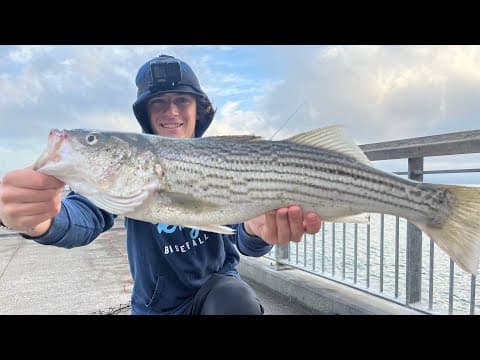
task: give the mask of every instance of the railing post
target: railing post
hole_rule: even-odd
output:
[[[276,246],[275,244],[275,262],[274,266],[275,270],[283,270],[291,267],[285,264],[288,260],[289,256],[289,246],[281,246],[277,244]]]
[[[421,298],[421,279],[422,257],[422,232],[414,225],[407,221],[407,224],[406,267],[406,303],[409,304],[419,302]],[[417,158],[408,158],[408,175],[409,179],[417,181],[423,181],[423,169],[424,157],[419,157]]]

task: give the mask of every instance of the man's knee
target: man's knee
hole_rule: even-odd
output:
[[[252,288],[242,280],[229,277],[223,281],[219,282],[210,292],[205,302],[202,310],[202,314],[233,315],[262,315],[264,310],[260,302]]]

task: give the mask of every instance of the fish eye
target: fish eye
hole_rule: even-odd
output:
[[[89,133],[85,138],[87,144],[92,145],[96,144],[98,140],[97,134],[93,133]]]

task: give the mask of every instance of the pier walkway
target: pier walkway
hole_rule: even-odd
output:
[[[37,244],[33,241],[24,239],[11,231],[0,229],[0,315],[13,314],[71,314],[75,315],[94,314],[130,314],[130,297],[132,284],[125,247],[125,230],[119,223],[114,228],[104,234],[87,246],[71,249],[65,249]],[[283,315],[303,315],[316,313],[315,311],[294,303],[287,297],[272,291],[266,287],[245,279],[255,289],[265,308],[266,314]]]

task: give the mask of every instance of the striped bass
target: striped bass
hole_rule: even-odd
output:
[[[68,184],[74,191],[87,197],[97,206],[112,213],[147,222],[193,227],[208,231],[230,234],[234,231],[226,225],[240,223],[274,209],[295,204],[300,205],[304,211],[316,211],[324,221],[362,222],[364,213],[383,213],[403,217],[423,231],[465,271],[476,274],[480,253],[480,188],[474,187],[419,183],[374,168],[359,147],[344,132],[342,126],[331,126],[300,134],[284,140],[272,141],[253,136],[220,136],[186,139],[136,133],[108,132],[80,129],[50,131],[48,146],[34,164],[34,169],[42,173],[54,176]]]

